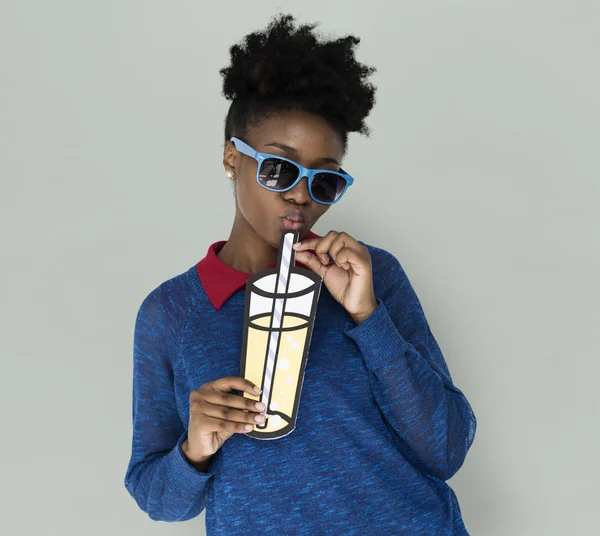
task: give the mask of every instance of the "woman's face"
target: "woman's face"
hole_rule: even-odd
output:
[[[230,141],[225,146],[223,162],[226,169],[232,169],[235,174],[237,210],[236,219],[242,217],[253,230],[266,242],[275,248],[279,248],[281,233],[285,230],[284,218],[286,214],[295,219],[303,220],[302,227],[298,230],[301,240],[316,222],[331,206],[318,203],[311,198],[308,191],[308,180],[305,176],[292,189],[285,192],[273,192],[262,187],[256,179],[258,161],[237,151]],[[256,150],[288,158],[308,168],[339,170],[343,149],[342,140],[326,120],[309,113],[300,111],[288,111],[278,117],[268,118],[252,129],[248,139],[242,140]]]

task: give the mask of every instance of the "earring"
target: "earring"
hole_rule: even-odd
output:
[[[235,180],[235,176],[232,170],[227,170],[227,172],[226,173],[228,178],[232,180]]]

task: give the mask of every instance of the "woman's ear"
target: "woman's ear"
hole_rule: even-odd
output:
[[[225,169],[227,175],[230,179],[235,180],[236,168],[236,161],[238,155],[234,145],[230,140],[225,143],[223,154],[223,165]]]

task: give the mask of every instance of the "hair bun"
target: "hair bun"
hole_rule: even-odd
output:
[[[268,103],[272,106],[299,108],[319,114],[347,130],[368,134],[369,130],[363,121],[374,105],[375,86],[365,80],[376,68],[356,62],[353,48],[360,43],[360,38],[351,35],[326,41],[320,39],[314,30],[320,23],[304,24],[294,27],[294,17],[289,14],[281,14],[274,17],[265,30],[252,32],[245,36],[241,42],[230,47],[230,65],[220,70],[223,80],[222,95],[230,101],[243,100]]]

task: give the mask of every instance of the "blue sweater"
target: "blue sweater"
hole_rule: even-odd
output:
[[[194,267],[162,283],[144,298],[137,315],[134,334],[133,371],[133,434],[131,456],[123,483],[138,505],[151,519],[170,522],[190,520],[206,509],[207,536],[268,535],[399,536],[468,535],[455,494],[446,481],[459,470],[475,437],[476,417],[464,394],[453,384],[445,359],[428,325],[422,307],[398,259],[386,250],[361,242],[371,252],[377,309],[358,326],[322,284],[307,362],[295,430],[283,438],[264,442],[236,432],[211,458],[207,473],[195,469],[186,459],[180,446],[187,436],[190,392],[210,381],[230,375],[239,376],[245,299],[245,291],[237,291],[217,311],[211,303]]]

